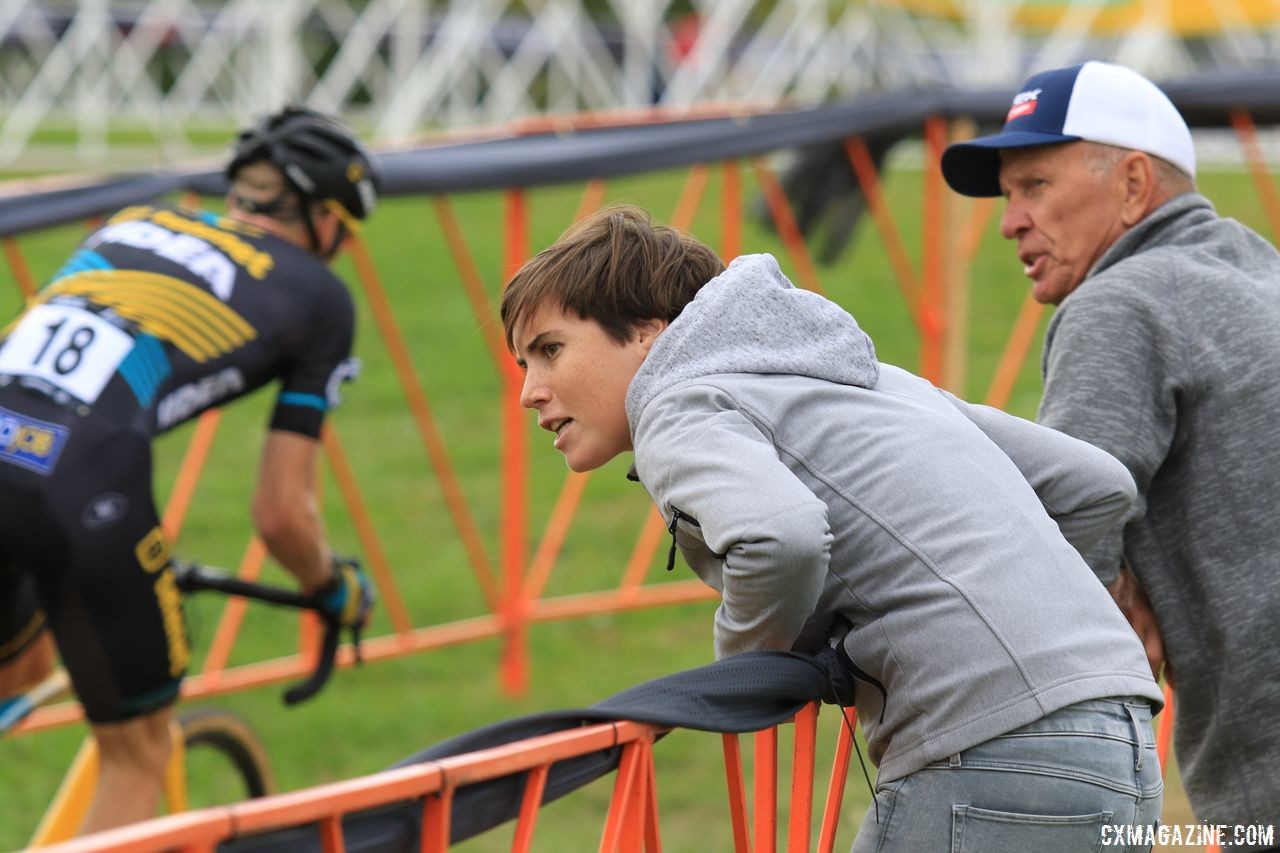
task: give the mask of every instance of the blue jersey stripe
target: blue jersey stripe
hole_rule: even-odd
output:
[[[86,249],[80,249],[75,252],[53,276],[54,281],[81,272],[96,270],[114,269],[113,264],[100,254],[94,251]]]
[[[120,365],[119,370],[143,407],[150,406],[159,387],[172,371],[161,342],[152,335],[144,333],[138,336],[133,349]]]
[[[297,392],[283,392],[279,398],[279,402],[283,404],[300,406],[312,408],[322,411],[327,411],[328,407],[327,401],[320,395]]]

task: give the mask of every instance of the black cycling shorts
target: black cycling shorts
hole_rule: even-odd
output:
[[[94,416],[81,417],[39,397],[21,392],[0,394],[0,438],[21,436],[25,443],[16,449],[0,447],[0,565],[0,601],[15,602],[0,609],[0,648],[12,643],[14,655],[31,642],[32,619],[43,610],[75,689],[90,721],[102,723],[126,720],[162,708],[175,700],[190,655],[180,597],[168,562],[169,545],[161,529],[151,493],[151,449],[147,437],[122,431]]]

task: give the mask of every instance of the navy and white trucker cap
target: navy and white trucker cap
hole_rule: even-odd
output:
[[[1029,78],[1014,98],[1001,133],[951,145],[944,153],[940,164],[947,183],[958,193],[976,197],[1001,195],[998,179],[1000,163],[999,150],[1086,140],[1141,151],[1162,158],[1194,179],[1195,154],[1189,128],[1170,100],[1156,85],[1127,67],[1091,60],[1081,65],[1042,72]]]

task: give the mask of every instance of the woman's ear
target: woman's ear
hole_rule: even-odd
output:
[[[634,328],[635,341],[648,352],[656,338],[668,327],[669,323],[666,319],[658,318],[651,318],[637,324]]]

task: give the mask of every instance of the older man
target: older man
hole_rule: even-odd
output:
[[[1280,440],[1280,253],[1241,223],[1219,217],[1208,200],[1194,192],[1195,156],[1189,128],[1169,99],[1151,82],[1123,66],[1092,62],[1036,74],[1018,91],[1001,133],[949,147],[942,160],[943,173],[951,187],[964,195],[1006,197],[1000,233],[1013,241],[1037,301],[1059,306],[1046,335],[1040,421],[1104,448],[1126,464],[1138,484],[1138,499],[1126,522],[1089,554],[1090,566],[1113,593],[1146,647],[1154,673],[1162,666],[1178,692],[1177,753],[1196,817],[1216,824],[1274,823],[1280,811],[1280,743],[1274,723],[1280,699],[1280,546]]]

